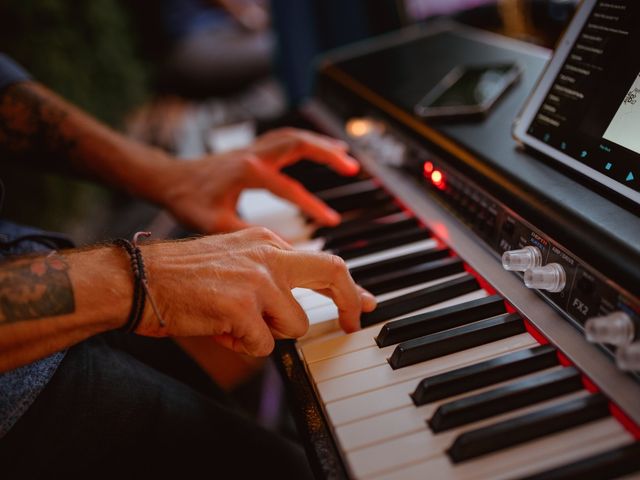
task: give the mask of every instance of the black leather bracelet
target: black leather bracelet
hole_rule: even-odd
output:
[[[130,263],[134,278],[134,289],[131,309],[127,321],[121,330],[131,334],[136,330],[142,319],[146,303],[147,291],[145,287],[146,277],[146,273],[141,251],[138,246],[125,239],[116,239],[113,243],[117,246],[123,248],[127,253],[130,259]]]

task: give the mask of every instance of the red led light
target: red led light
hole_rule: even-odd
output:
[[[432,162],[428,161],[426,163],[425,161],[423,168],[425,176],[427,177],[433,172],[434,168],[434,166]]]
[[[443,189],[445,185],[445,178],[443,174],[440,170],[433,170],[433,171],[430,176],[431,181],[433,185],[440,189]]]

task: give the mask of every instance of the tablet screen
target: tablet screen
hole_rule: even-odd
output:
[[[526,126],[526,134],[536,140],[533,145],[547,154],[549,149],[562,154],[554,156],[573,167],[578,163],[587,168],[576,168],[584,173],[635,200],[640,201],[632,192],[640,192],[640,3],[636,0],[598,0],[591,3],[587,17],[583,15],[579,29],[574,29],[574,38],[569,39],[571,43],[565,47],[564,59],[553,68],[554,59],[546,74],[553,76],[539,86],[546,89],[538,98],[538,102],[528,107],[531,111]]]

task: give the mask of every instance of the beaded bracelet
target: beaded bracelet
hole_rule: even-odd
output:
[[[126,251],[130,258],[130,262],[134,277],[134,289],[131,309],[126,324],[120,329],[128,333],[134,333],[141,321],[143,316],[147,297],[148,298],[157,317],[161,326],[164,327],[165,323],[149,290],[144,262],[141,251],[138,245],[138,241],[139,237],[148,237],[152,234],[148,232],[139,232],[134,235],[133,242],[123,239],[116,239],[113,243]]]

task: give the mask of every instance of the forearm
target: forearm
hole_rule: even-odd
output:
[[[104,125],[35,82],[22,82],[9,87],[0,93],[0,158],[14,158],[23,161],[35,161],[52,170],[72,171],[86,177],[117,187],[152,201],[159,201],[158,185],[162,185],[161,170],[173,160],[160,150],[131,140]]]
[[[124,252],[111,246],[82,251],[72,251],[45,256],[28,257],[0,264],[0,372],[10,370],[71,346],[96,334],[122,326],[126,319],[131,301],[133,288],[128,258]]]

